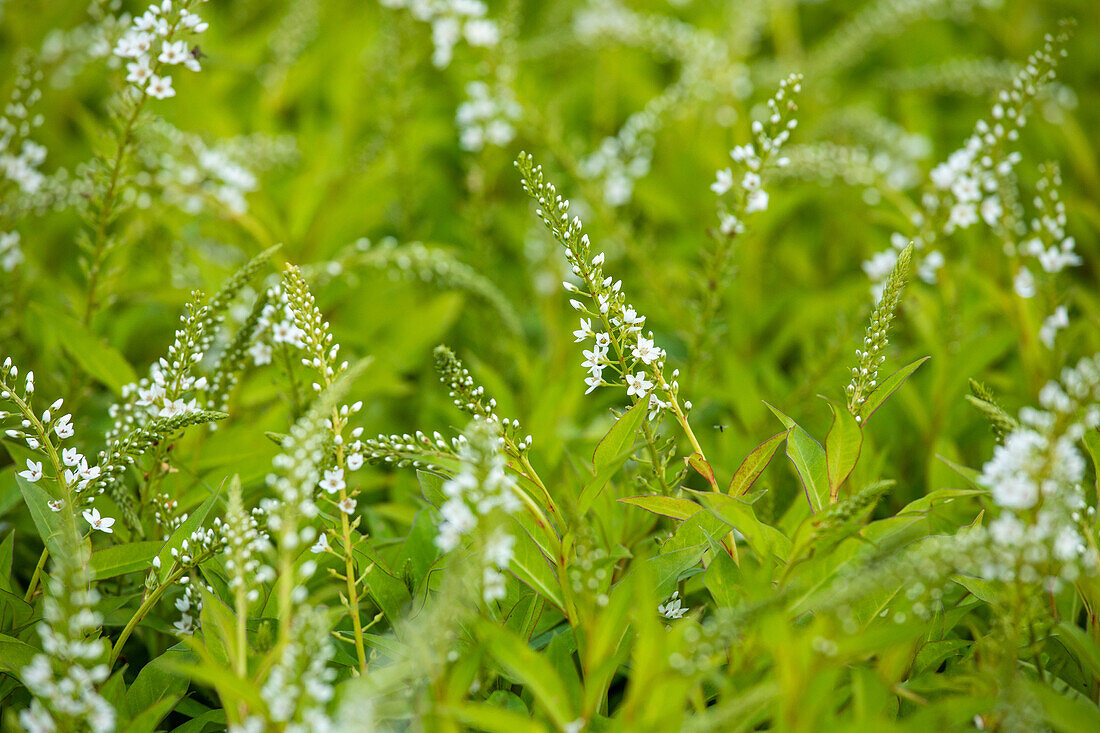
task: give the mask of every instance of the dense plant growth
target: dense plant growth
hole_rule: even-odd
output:
[[[668,1],[384,0],[349,4],[316,0],[0,2],[0,240],[0,728],[36,731],[247,731],[1100,730],[1100,337],[1097,129],[1100,24],[1089,0]]]

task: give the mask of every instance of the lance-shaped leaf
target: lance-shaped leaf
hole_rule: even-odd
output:
[[[925,356],[903,367],[881,382],[859,407],[857,417],[861,424],[865,424],[876,410],[926,361],[931,357]]]
[[[833,422],[826,439],[826,460],[830,502],[834,502],[838,499],[840,487],[846,480],[856,465],[860,454],[863,438],[861,427],[852,414],[846,409],[837,407],[830,401],[829,406],[833,414]]]
[[[769,464],[771,459],[778,448],[787,438],[788,430],[784,430],[766,440],[750,452],[738,469],[731,481],[727,493],[732,496],[745,495]]]

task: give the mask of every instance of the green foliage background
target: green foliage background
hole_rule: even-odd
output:
[[[876,417],[851,483],[862,486],[881,476],[898,482],[875,511],[886,517],[923,494],[965,483],[940,457],[978,468],[995,445],[987,421],[964,400],[971,377],[989,384],[1014,413],[1064,364],[1100,350],[1100,155],[1100,11],[1093,1],[1012,0],[962,16],[919,18],[888,35],[871,37],[828,65],[818,51],[856,16],[865,2],[629,2],[637,11],[674,17],[732,44],[732,58],[747,65],[756,89],[746,98],[700,99],[674,110],[657,135],[652,169],[623,208],[608,208],[577,162],[678,76],[678,60],[613,42],[581,43],[571,23],[582,2],[492,2],[489,14],[516,28],[516,43],[499,52],[513,65],[523,115],[512,143],[473,154],[460,149],[453,119],[467,81],[484,76],[496,61],[461,44],[447,69],[434,67],[428,26],[373,2],[236,0],[204,5],[203,72],[176,77],[177,97],[151,105],[154,114],[209,140],[256,133],[291,137],[297,154],[263,173],[243,215],[189,214],[154,200],[150,211],[127,211],[116,225],[125,239],[102,286],[111,298],[90,326],[139,374],[164,352],[191,289],[212,291],[251,257],[277,243],[277,259],[323,269],[357,240],[422,242],[471,267],[504,296],[497,302],[443,281],[404,276],[399,265],[351,266],[311,283],[345,355],[374,359],[350,390],[368,435],[465,425],[432,371],[431,348],[445,341],[535,439],[531,458],[545,478],[566,488],[625,400],[617,389],[585,396],[574,314],[560,288],[561,252],[538,225],[512,163],[519,150],[531,151],[584,214],[586,229],[681,373],[681,393],[695,404],[690,421],[723,484],[749,451],[779,427],[765,400],[822,437],[831,416],[819,393],[839,401],[872,304],[860,264],[882,248],[903,220],[889,201],[870,203],[864,187],[786,179],[771,184],[771,206],[734,245],[734,268],[717,321],[701,325],[693,301],[710,276],[704,264],[717,220],[710,184],[732,146],[750,139],[749,122],[786,71],[805,74],[793,144],[826,141],[859,145],[864,139],[846,120],[853,110],[892,121],[930,141],[921,176],[960,145],[988,110],[998,83],[965,90],[938,85],[908,90],[902,72],[965,59],[1020,63],[1065,16],[1078,21],[1054,96],[1041,101],[1019,142],[1021,184],[1028,191],[1043,160],[1061,163],[1069,225],[1084,263],[1060,280],[1074,320],[1051,352],[1027,335],[1046,314],[1016,306],[1007,259],[981,226],[944,240],[946,263],[937,286],[917,282],[907,291],[888,351],[886,373],[923,356],[932,357]],[[65,395],[80,405],[81,434],[90,441],[105,430],[119,365],[90,370],[75,356],[83,342],[57,313],[78,314],[86,286],[74,237],[81,220],[66,211],[19,220],[27,260],[17,275],[6,274],[0,299],[0,351],[35,371],[42,395]],[[247,496],[259,496],[277,448],[263,433],[283,433],[292,420],[283,376],[271,369],[245,377],[220,430],[187,436],[164,486],[186,506],[195,506],[228,475],[239,474]],[[46,83],[39,110],[47,120],[36,137],[50,150],[44,169],[75,168],[109,145],[104,137],[113,76],[97,61],[59,90]],[[387,546],[407,537],[423,504],[415,471],[371,468],[359,473],[364,530]],[[0,28],[0,68],[9,68],[19,47],[41,47],[51,30],[84,23],[85,1],[13,2],[5,3]],[[30,539],[36,532],[9,465],[0,474],[0,528]],[[799,491],[792,466],[777,459],[761,479],[770,492],[758,511],[778,517]],[[29,577],[41,546],[23,538],[15,544],[15,577]],[[977,501],[929,521],[930,533],[953,530],[980,508]],[[626,479],[610,491],[601,516],[637,511],[610,499],[642,492]],[[640,547],[673,529],[632,515]],[[710,336],[703,350],[691,346],[703,331]],[[693,473],[687,485],[704,490],[705,482]]]

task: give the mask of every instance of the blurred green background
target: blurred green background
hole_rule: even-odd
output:
[[[1013,408],[1033,402],[1038,387],[1065,362],[1097,350],[1100,174],[1096,135],[1100,120],[1100,7],[1094,0],[974,2],[637,1],[618,6],[655,35],[592,31],[584,2],[489,2],[488,16],[499,23],[503,41],[489,50],[459,43],[445,69],[432,64],[432,30],[406,10],[369,2],[235,0],[204,5],[203,72],[176,75],[177,97],[151,104],[152,113],[208,145],[256,134],[247,157],[259,179],[243,213],[206,204],[199,213],[184,212],[161,194],[169,182],[133,185],[135,200],[145,191],[155,216],[128,212],[117,225],[126,236],[105,286],[114,296],[92,324],[141,373],[165,350],[190,289],[213,290],[249,257],[278,242],[281,258],[313,268],[319,298],[347,355],[375,358],[352,392],[365,406],[366,433],[463,426],[431,370],[431,347],[450,344],[501,403],[501,414],[518,417],[535,439],[532,459],[546,475],[564,475],[583,444],[603,433],[622,392],[607,389],[585,398],[575,318],[560,287],[565,259],[540,227],[511,163],[520,149],[532,152],[585,219],[587,231],[681,373],[682,394],[695,405],[691,421],[722,481],[749,450],[779,427],[762,402],[767,400],[822,436],[830,414],[817,394],[840,398],[872,303],[861,263],[886,246],[903,219],[873,186],[785,175],[769,184],[771,207],[736,241],[718,319],[701,323],[695,303],[711,275],[704,266],[718,218],[710,184],[786,72],[805,74],[794,146],[827,142],[897,159],[908,178],[896,194],[916,201],[929,169],[962,144],[1001,86],[1064,16],[1078,21],[1056,88],[1042,97],[1019,143],[1021,187],[1029,191],[1046,159],[1061,163],[1069,226],[1085,263],[1059,281],[1074,321],[1055,349],[1021,361],[1021,316],[1012,305],[1010,270],[997,242],[978,226],[942,242],[947,261],[937,286],[917,282],[908,292],[889,351],[887,371],[926,354],[934,357],[877,417],[859,471],[900,479],[883,512],[928,490],[960,482],[936,455],[980,466],[994,442],[982,417],[964,402],[969,377],[985,380]],[[43,171],[76,170],[106,143],[107,102],[122,76],[102,59],[70,59],[61,51],[87,19],[87,0],[8,1],[0,25],[0,68],[10,68],[21,48],[51,49],[38,110],[46,120],[34,137],[49,149]],[[19,218],[26,263],[4,276],[0,349],[36,371],[41,395],[60,394],[72,381],[65,329],[49,325],[50,311],[75,312],[85,286],[75,242],[81,219],[70,209]],[[228,424],[211,436],[196,476],[239,471],[258,485],[276,448],[261,432],[287,428],[283,376],[269,367],[246,376]],[[663,93],[668,100],[653,134],[652,164],[624,206],[607,205],[598,182],[582,178],[582,159]],[[512,141],[476,152],[462,150],[454,118],[470,81],[507,79],[521,108]],[[400,533],[413,514],[414,476],[373,470],[367,515],[373,531]],[[424,277],[401,266],[403,247],[416,240],[471,269],[462,277]],[[110,390],[85,383],[80,437],[94,443],[105,426]],[[182,149],[179,140],[149,139],[141,169],[155,169],[159,155]],[[796,485],[788,466],[777,461],[766,479],[786,493]],[[362,237],[371,240],[370,256],[329,266]],[[500,296],[467,286],[473,274],[485,279]],[[708,44],[720,49],[718,56],[691,55]],[[687,93],[667,97],[687,77]]]

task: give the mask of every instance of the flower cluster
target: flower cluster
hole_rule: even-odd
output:
[[[229,576],[228,587],[238,601],[238,613],[247,613],[247,604],[257,600],[259,596],[257,585],[273,577],[273,570],[262,562],[262,557],[270,551],[271,545],[267,532],[261,527],[260,521],[264,514],[259,508],[249,512],[244,508],[239,481],[231,483],[225,521],[219,525],[226,549],[225,568]]]
[[[856,351],[858,363],[852,370],[852,380],[846,389],[849,409],[859,423],[862,419],[860,410],[867,397],[877,385],[878,369],[885,360],[884,350],[888,342],[888,333],[903,291],[908,281],[913,249],[910,245],[903,249],[886,281],[865,333],[863,348]]]
[[[615,135],[604,138],[598,148],[580,161],[581,175],[601,183],[604,202],[611,207],[623,206],[631,201],[636,182],[649,173],[658,134],[669,114],[682,114],[698,102],[712,100],[716,93],[732,91],[741,96],[746,88],[751,89],[743,65],[732,62],[726,43],[712,34],[675,19],[664,16],[638,13],[610,0],[590,4],[574,17],[574,30],[581,41],[589,44],[608,39],[649,50],[664,58],[677,59],[681,65],[680,76],[660,94],[649,100],[641,110],[630,115]],[[729,78],[715,79],[723,74]]]
[[[445,552],[455,549],[464,537],[471,534],[478,525],[478,517],[489,514],[498,507],[510,514],[521,506],[515,492],[515,480],[507,473],[502,440],[496,431],[496,425],[486,420],[475,420],[459,442],[457,454],[461,462],[461,470],[443,484],[442,490],[447,499],[439,509],[441,519],[436,544]]]
[[[793,73],[781,82],[776,93],[767,103],[769,113],[765,121],[756,120],[751,124],[755,142],[735,147],[729,154],[736,165],[740,180],[736,181],[733,167],[719,170],[711,189],[719,198],[721,231],[729,237],[744,232],[744,216],[766,210],[770,201],[762,177],[766,166],[774,160],[775,166],[784,167],[790,162],[786,157],[775,158],[798,124],[794,115],[797,110],[796,98],[801,91],[802,75]],[[732,204],[727,205],[725,197],[731,190],[736,193]]]
[[[487,603],[504,597],[504,577],[501,573],[511,561],[514,538],[503,530],[494,516],[498,509],[508,515],[521,507],[515,478],[507,473],[503,439],[499,434],[499,424],[490,420],[475,418],[468,428],[458,450],[461,470],[442,484],[442,491],[446,499],[439,508],[440,521],[435,542],[444,553],[453,550],[481,528],[482,536],[486,537],[483,552],[483,597]],[[490,534],[485,527],[494,523],[498,525]]]
[[[165,121],[159,120],[139,128],[139,143],[134,153],[146,171],[135,177],[136,183],[148,183],[152,196],[189,214],[196,215],[207,210],[224,211],[232,215],[240,215],[248,210],[247,196],[258,189],[257,172],[294,160],[296,149],[292,139],[256,134],[208,142],[203,136],[183,132]]]
[[[588,236],[583,233],[581,220],[568,216],[569,202],[558,194],[554,186],[544,180],[541,166],[536,166],[529,155],[521,153],[516,164],[521,173],[525,191],[538,203],[537,213],[547,228],[564,247],[572,272],[581,282],[579,286],[567,281],[563,284],[568,293],[585,298],[584,302],[576,298],[569,300],[572,307],[581,313],[580,327],[574,333],[576,343],[593,341],[592,349],[584,349],[587,392],[606,385],[624,386],[633,401],[648,399],[654,415],[666,407],[679,416],[682,412],[677,399],[677,371],[672,372],[672,381],[666,381],[664,374],[665,351],[655,344],[652,332],[642,331],[646,318],[626,301],[621,282],[604,273],[605,254],[593,254]]]
[[[259,693],[267,709],[263,713],[253,712],[239,725],[231,725],[229,730],[235,733],[257,733],[267,730],[276,729],[292,733],[328,733],[336,729],[326,710],[335,693],[334,686],[336,674],[329,664],[336,653],[329,634],[329,625],[324,608],[307,608],[299,612],[294,618],[287,641],[265,679]]]
[[[470,151],[480,151],[487,145],[502,147],[508,144],[515,136],[515,122],[520,118],[521,108],[511,91],[499,83],[494,91],[484,81],[474,81],[466,85],[467,99],[458,106],[456,113],[456,124],[458,128],[461,148]]]
[[[681,619],[691,609],[683,605],[682,600],[679,595],[679,591],[674,591],[672,595],[667,602],[658,606],[658,612],[665,618],[671,620]]]
[[[75,505],[67,509],[75,513],[80,506],[89,507],[95,497],[104,491],[97,481],[101,473],[101,466],[90,465],[86,457],[75,447],[65,447],[63,443],[76,437],[71,413],[62,413],[64,401],[59,398],[39,415],[34,412],[32,403],[35,387],[33,372],[28,372],[22,380],[22,390],[15,384],[19,378],[18,368],[7,358],[0,369],[0,400],[14,404],[19,412],[15,414],[0,411],[0,423],[12,417],[19,417],[18,427],[5,428],[6,437],[23,441],[37,457],[25,459],[26,469],[19,471],[19,476],[33,484],[45,478],[55,478],[62,488],[61,495],[49,500],[49,507],[56,513],[66,508],[66,497],[72,496]],[[82,512],[92,529],[111,533],[114,519],[102,516],[95,508]]]
[[[114,48],[114,55],[129,60],[126,64],[127,80],[139,94],[161,99],[175,96],[172,77],[166,70],[174,66],[182,66],[194,72],[201,70],[197,48],[190,48],[186,36],[204,33],[209,25],[187,7],[192,4],[187,0],[164,0],[159,4],[151,4],[145,13],[134,18],[131,26],[119,40]]]
[[[1020,411],[1018,425],[996,449],[982,471],[980,482],[989,488],[994,502],[1002,512],[989,526],[990,551],[982,557],[982,575],[1004,581],[1041,582],[1051,591],[1062,581],[1074,582],[1086,568],[1095,568],[1097,560],[1095,545],[1085,538],[1090,537],[1094,509],[1086,505],[1083,485],[1086,461],[1077,445],[1086,432],[1100,427],[1100,355],[1080,360],[1076,366],[1064,368],[1059,381],[1051,381],[1039,392],[1040,409],[1026,408]]]
[[[98,635],[104,619],[94,609],[100,599],[97,591],[89,587],[86,567],[75,557],[58,563],[53,577],[48,581],[43,611],[43,622],[38,625],[43,653],[36,654],[29,665],[20,670],[21,680],[34,697],[30,706],[19,713],[19,722],[26,731],[89,730],[95,733],[108,733],[115,730],[116,714],[113,706],[95,689],[110,677],[110,667],[104,662],[109,646]],[[88,558],[87,548],[81,544],[79,551],[84,561]]]
[[[498,424],[505,443],[506,452],[517,457],[529,450],[533,442],[531,434],[520,438],[521,433],[519,421],[506,417],[501,419],[496,412],[497,404],[495,398],[486,397],[484,387],[476,383],[469,371],[448,347],[440,345],[436,348],[434,354],[436,370],[442,383],[448,388],[448,394],[458,409],[474,417],[479,417]]]
[[[898,233],[892,241],[898,251],[911,240],[919,252],[941,237],[983,222],[1003,239],[1007,253],[1014,254],[1020,213],[1014,182],[1014,169],[1021,159],[1020,152],[1006,150],[1008,145],[1017,140],[1035,98],[1054,79],[1056,66],[1064,54],[1069,31],[1065,28],[1057,35],[1046,35],[1042,48],[1031,55],[1008,88],[1001,91],[991,110],[991,121],[979,120],[965,144],[930,172],[930,186],[921,197],[922,210],[911,216],[916,232],[911,238]],[[1041,253],[1036,249],[1033,256],[1043,255],[1048,264],[1059,269],[1075,262],[1072,238],[1063,251],[1064,234],[1058,241],[1048,242]],[[864,269],[877,287],[888,272],[890,260],[897,255],[888,250],[864,264]],[[935,272],[943,263],[943,254],[933,249],[917,263],[917,270],[926,281],[935,282]],[[1026,268],[1021,268],[1015,277],[1015,287],[1023,298],[1034,292],[1034,277]]]
[[[495,47],[500,40],[500,28],[496,22],[486,17],[488,8],[483,0],[380,0],[381,4],[390,8],[407,8],[417,20],[430,24],[434,49],[431,62],[437,67],[444,68],[451,63],[455,46],[464,38],[471,47]]]
[[[39,169],[46,156],[46,148],[30,139],[31,133],[42,124],[43,115],[33,113],[33,109],[41,97],[41,90],[38,86],[42,78],[42,73],[26,55],[17,56],[14,78],[15,84],[8,102],[0,115],[0,173],[14,184],[23,194],[30,195],[39,191],[46,179]],[[0,245],[0,256],[3,249]]]

